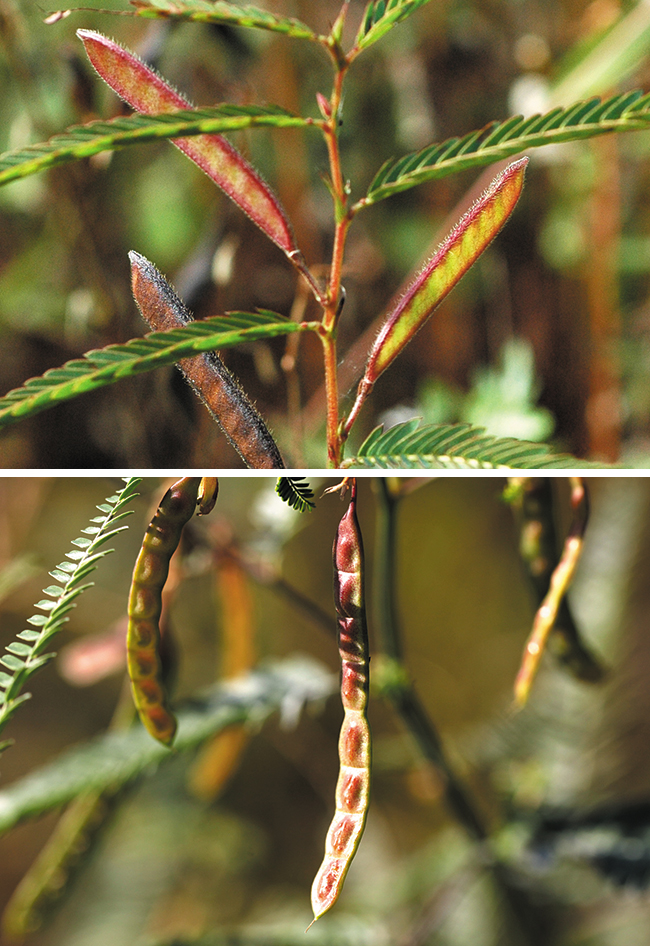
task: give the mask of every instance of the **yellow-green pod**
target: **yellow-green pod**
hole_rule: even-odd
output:
[[[153,737],[170,747],[178,727],[175,717],[168,704],[162,678],[159,624],[162,606],[162,591],[168,576],[170,559],[179,544],[183,527],[193,515],[196,508],[202,481],[200,477],[187,477],[178,481],[166,492],[146,532],[134,570],[128,605],[127,662],[135,704],[142,723]]]

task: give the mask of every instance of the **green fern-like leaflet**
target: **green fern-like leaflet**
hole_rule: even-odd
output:
[[[592,468],[603,467],[560,454],[554,454],[548,445],[491,436],[482,428],[467,424],[445,425],[421,425],[417,418],[394,426],[385,432],[381,426],[372,432],[358,450],[356,457],[347,460],[341,465],[346,468],[368,468],[391,469],[409,468],[446,469],[477,469]]]
[[[584,139],[615,131],[620,132],[647,129],[650,125],[650,96],[637,89],[602,100],[595,97],[563,107],[557,107],[546,113],[525,117],[517,114],[503,121],[494,121],[461,137],[454,137],[396,159],[389,159],[380,169],[371,183],[366,196],[357,206],[365,206],[422,183],[470,168],[483,166],[536,147]]]
[[[124,508],[137,495],[136,488],[141,479],[136,477],[127,479],[124,488],[97,507],[101,515],[92,519],[90,525],[82,531],[83,535],[72,541],[73,550],[65,554],[70,561],[61,562],[49,574],[59,583],[46,587],[42,592],[48,597],[36,603],[35,607],[45,613],[32,615],[26,622],[31,626],[17,634],[18,639],[8,645],[0,661],[5,670],[0,672],[0,733],[20,704],[30,698],[30,693],[20,693],[28,680],[56,655],[46,651],[52,638],[68,620],[67,614],[76,606],[74,601],[94,583],[80,583],[97,568],[98,561],[114,550],[101,548],[112,537],[126,529],[126,525],[115,525],[133,512]],[[4,750],[11,742],[7,741],[0,745],[0,751]]]
[[[281,499],[291,507],[302,513],[315,507],[313,492],[308,482],[302,478],[279,477],[276,484],[276,492]]]
[[[403,20],[430,0],[370,0],[366,8],[356,39],[356,48],[360,50],[372,45],[388,32],[392,27]]]
[[[277,16],[269,12],[249,5],[241,6],[221,0],[165,0],[130,0],[135,9],[135,15],[150,18],[184,19],[212,23],[221,23],[248,28],[263,29],[286,34],[295,38],[302,38],[315,41],[317,37],[308,26],[294,18]]]

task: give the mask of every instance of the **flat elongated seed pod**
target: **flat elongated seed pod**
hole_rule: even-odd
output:
[[[333,906],[339,894],[364,830],[369,798],[371,747],[370,733],[366,715],[369,681],[369,651],[365,609],[363,544],[356,512],[356,480],[353,479],[350,504],[339,525],[334,546],[334,591],[339,633],[339,648],[342,672],[341,695],[344,717],[339,739],[340,770],[335,794],[336,810],[327,834],[324,859],[313,883],[311,900],[315,921]]]
[[[522,191],[528,157],[523,157],[512,163],[496,176],[490,185],[450,232],[432,258],[423,268],[403,295],[391,309],[371,349],[355,402],[346,423],[346,430],[350,428],[368,394],[381,374],[394,360],[425,323],[435,309],[483,252],[502,227],[512,212]]]
[[[207,352],[180,360],[178,366],[231,444],[249,467],[259,469],[280,469],[285,467],[284,461],[267,426],[234,377],[215,352]],[[192,321],[192,316],[167,281],[152,263],[138,253],[131,251],[129,257],[131,264],[132,289],[135,300],[144,319],[154,331],[178,328]]]
[[[207,134],[194,137],[175,139],[174,144],[212,178],[265,233],[293,260],[299,262],[302,258],[296,244],[291,226],[275,194],[257,172],[227,139],[218,134]],[[163,113],[191,107],[190,103],[135,54],[99,33],[84,29],[76,31],[92,64],[102,79],[125,101],[135,110],[145,114]]]
[[[162,678],[159,623],[162,605],[162,591],[168,575],[171,556],[178,546],[183,528],[195,512],[201,483],[201,477],[187,477],[178,481],[166,492],[147,530],[134,569],[128,605],[127,662],[135,704],[142,723],[154,738],[169,746],[173,741],[177,728],[176,720],[168,704]]]

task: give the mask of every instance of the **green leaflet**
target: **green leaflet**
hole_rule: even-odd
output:
[[[135,9],[134,15],[149,18],[171,18],[213,23],[224,23],[236,26],[269,30],[285,34],[291,37],[317,41],[318,37],[310,28],[295,18],[277,16],[269,12],[250,6],[241,7],[223,0],[212,2],[208,0],[130,0]]]
[[[21,387],[13,390],[0,399],[0,429],[23,418],[47,409],[63,401],[130,376],[151,370],[193,354],[233,346],[242,342],[262,338],[270,338],[306,330],[309,324],[292,323],[274,313],[264,311],[258,314],[244,313],[233,313],[196,322],[170,332],[157,332],[125,343],[87,352],[82,359],[76,359],[29,380]]]
[[[355,42],[354,51],[360,51],[368,47],[376,42],[389,32],[392,27],[412,14],[430,0],[370,0],[366,8]]]
[[[291,507],[302,513],[315,508],[314,495],[308,481],[300,477],[280,477],[277,479],[275,491],[280,498]]]
[[[61,164],[131,145],[168,138],[189,137],[257,126],[292,127],[309,125],[308,120],[293,115],[278,107],[267,107],[222,105],[214,108],[184,109],[169,113],[147,116],[138,114],[73,126],[46,142],[32,145],[25,148],[0,154],[0,186],[13,181]]]
[[[465,424],[421,426],[418,418],[399,424],[385,432],[380,426],[372,432],[360,447],[356,456],[343,462],[343,468],[412,469],[536,469],[603,468],[603,464],[593,464],[562,454],[554,454],[549,446],[487,435],[484,429]]]
[[[637,90],[602,100],[596,97],[564,107],[558,107],[543,115],[536,115],[526,118],[518,115],[501,122],[493,122],[460,138],[455,137],[385,163],[372,181],[366,196],[355,205],[356,210],[427,181],[441,178],[468,168],[486,165],[534,147],[589,138],[612,131],[623,132],[650,128],[650,95]]]
[[[99,560],[109,554],[111,549],[98,551],[107,540],[128,527],[116,524],[133,512],[124,508],[137,495],[136,488],[141,479],[133,476],[118,493],[109,497],[98,508],[102,515],[91,520],[93,525],[83,531],[94,536],[91,540],[82,536],[71,542],[76,548],[65,556],[73,561],[60,563],[49,574],[62,584],[48,586],[42,591],[49,597],[38,602],[34,607],[46,613],[35,615],[27,619],[27,623],[38,630],[26,629],[17,635],[19,640],[9,644],[0,662],[11,673],[0,672],[0,733],[4,728],[20,704],[29,698],[30,694],[20,692],[33,674],[52,659],[56,654],[43,652],[49,647],[49,641],[68,620],[67,615],[75,606],[74,602],[92,583],[81,584],[82,580],[96,568]]]

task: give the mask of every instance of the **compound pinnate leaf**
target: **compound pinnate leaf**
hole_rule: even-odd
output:
[[[546,113],[525,117],[517,114],[501,122],[493,122],[484,127],[406,155],[398,159],[391,159],[382,166],[371,183],[366,196],[359,201],[355,209],[373,204],[387,197],[425,182],[442,178],[469,168],[484,166],[520,153],[531,148],[589,138],[612,132],[643,130],[650,128],[650,95],[637,90],[602,100],[596,97],[564,107],[557,107]]]
[[[314,495],[312,490],[308,482],[302,478],[290,477],[279,477],[276,483],[276,492],[281,499],[291,507],[302,513],[315,508]]]
[[[166,364],[172,364],[198,352],[233,346],[244,341],[278,336],[305,330],[306,326],[290,322],[280,316],[266,311],[260,314],[244,313],[231,313],[226,317],[217,317],[190,324],[168,332],[155,332],[143,338],[134,339],[122,345],[112,345],[105,348],[87,352],[85,356],[48,371],[42,376],[30,379],[21,387],[13,390],[0,399],[0,429],[20,420],[90,391],[133,375],[148,371]]]
[[[255,126],[288,127],[306,126],[308,120],[294,116],[280,107],[238,106],[227,104],[214,108],[182,110],[150,116],[137,114],[72,126],[63,133],[53,136],[50,140],[0,154],[0,186],[59,165],[123,147],[162,139],[189,136],[200,136],[217,131],[231,131]]]
[[[486,248],[499,231],[514,208],[522,190],[528,158],[523,158],[510,165],[495,178],[489,187],[461,219],[389,314],[372,347],[351,416],[355,416],[361,404],[378,378],[419,330],[434,310]]]
[[[195,163],[295,262],[301,258],[290,224],[277,198],[258,173],[226,139],[219,135],[208,135],[175,140],[174,144]],[[153,114],[188,108],[189,102],[132,52],[94,31],[78,29],[77,34],[83,43],[90,61],[102,79],[125,101],[138,112]]]
[[[548,445],[495,437],[487,434],[484,429],[465,424],[449,425],[421,425],[418,418],[397,425],[384,432],[380,426],[372,432],[360,447],[356,456],[343,462],[343,468],[394,469],[404,468],[417,469],[542,469],[603,468],[601,464],[594,464],[563,454],[554,454]]]
[[[121,491],[109,497],[100,509],[105,514],[92,520],[98,524],[95,539],[80,552],[68,553],[77,563],[63,562],[50,573],[60,577],[64,584],[45,587],[42,592],[54,600],[41,599],[35,606],[49,613],[30,617],[26,622],[40,629],[36,631],[29,629],[19,632],[20,642],[12,642],[7,645],[5,654],[0,657],[0,662],[10,673],[0,672],[0,731],[2,731],[17,709],[31,694],[20,692],[32,676],[56,655],[42,652],[50,645],[51,638],[61,629],[68,619],[65,615],[74,607],[74,600],[92,585],[79,585],[82,576],[94,570],[98,560],[109,554],[112,550],[95,551],[107,538],[124,530],[126,526],[114,527],[116,522],[131,513],[124,508],[135,496],[139,477],[129,479]],[[79,545],[80,539],[75,539],[72,544]]]
[[[310,28],[295,18],[277,16],[269,12],[250,6],[240,6],[221,0],[214,2],[207,0],[131,0],[131,4],[135,7],[135,15],[147,18],[170,18],[212,23],[220,23],[249,28],[263,29],[284,34],[294,38],[308,39],[316,42],[318,38]]]

